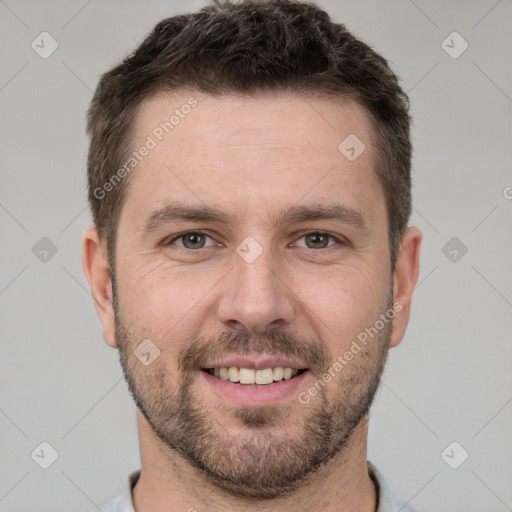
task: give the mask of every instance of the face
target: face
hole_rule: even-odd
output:
[[[393,291],[389,260],[388,229],[384,194],[373,170],[375,154],[371,139],[371,121],[363,109],[351,102],[289,96],[242,98],[232,96],[212,97],[195,94],[157,95],[144,103],[136,118],[134,147],[140,148],[150,135],[157,143],[141,161],[132,175],[119,222],[114,283],[115,333],[124,372],[132,393],[148,424],[170,450],[202,470],[218,486],[239,497],[270,498],[294,489],[320,465],[342,454],[354,429],[367,412],[383,368],[392,331],[392,320],[376,323],[392,307]],[[356,160],[348,158],[337,146],[352,133],[366,146]],[[176,110],[187,111],[169,133],[156,131]],[[378,331],[349,358],[344,356],[367,328]],[[198,103],[193,109],[181,109],[192,96]]]

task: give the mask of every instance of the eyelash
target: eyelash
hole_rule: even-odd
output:
[[[330,245],[326,247],[322,248],[316,249],[305,247],[304,248],[313,250],[317,251],[321,249],[325,250],[333,247],[337,245],[348,245],[348,241],[339,238],[327,232],[321,231],[310,231],[302,234],[298,239],[304,238],[309,235],[320,235],[329,237],[331,239],[336,241],[336,244]],[[166,239],[163,243],[164,246],[168,246],[172,245],[175,241],[180,239],[187,235],[195,234],[199,235],[203,235],[208,238],[212,239],[213,238],[201,231],[187,231],[174,236],[170,239]],[[205,247],[197,249],[189,249],[185,247],[180,247],[179,247],[188,251],[198,251],[202,249],[206,249],[209,247]]]

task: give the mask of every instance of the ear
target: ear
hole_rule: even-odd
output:
[[[112,296],[112,285],[109,273],[108,261],[105,247],[100,238],[96,228],[90,227],[84,233],[82,239],[82,263],[84,272],[88,282],[96,311],[103,327],[103,336],[107,344],[116,349],[114,314]]]
[[[422,234],[418,228],[414,227],[408,227],[404,234],[397,259],[394,276],[393,301],[394,307],[396,314],[393,320],[393,329],[389,347],[397,346],[403,338],[409,319],[412,294],[417,282],[419,271],[419,257]]]

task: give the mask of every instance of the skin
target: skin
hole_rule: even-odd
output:
[[[83,235],[83,264],[107,344],[120,349],[141,395],[163,398],[165,393],[177,393],[183,376],[177,360],[197,339],[215,340],[225,333],[243,333],[263,338],[274,328],[323,347],[331,363],[347,351],[360,332],[372,325],[393,301],[401,305],[388,332],[382,333],[306,406],[300,403],[295,392],[273,407],[279,423],[268,416],[262,426],[244,424],[227,398],[216,392],[196,373],[191,374],[190,392],[219,443],[226,432],[235,448],[243,442],[253,442],[264,452],[275,442],[303,443],[304,429],[317,407],[337,404],[340,415],[357,379],[365,381],[360,375],[377,374],[384,362],[386,352],[401,342],[410,316],[411,295],[418,278],[421,233],[415,226],[406,229],[393,276],[390,269],[385,195],[372,168],[375,154],[371,141],[372,121],[359,105],[344,99],[301,98],[291,95],[243,98],[233,96],[211,97],[196,93],[159,94],[145,101],[136,119],[134,147],[140,147],[155,128],[193,95],[199,103],[142,161],[133,174],[120,217],[116,252],[117,314],[124,327],[124,338],[116,327],[112,288],[105,245],[94,228],[89,228]],[[239,496],[218,485],[157,436],[144,415],[137,411],[142,473],[132,493],[136,512],[173,510],[256,511],[302,509],[327,512],[375,512],[377,504],[376,490],[366,468],[368,416],[364,415],[337,453],[291,492],[265,500]],[[196,205],[216,205],[224,208],[234,219],[229,225],[186,221],[164,225],[149,235],[142,228],[151,212],[174,200]],[[317,204],[338,203],[362,211],[368,230],[334,220],[316,220],[274,227],[270,220],[273,213],[297,205]],[[130,352],[147,337],[162,351],[152,366],[141,366]],[[183,238],[167,246],[163,242],[184,231],[200,231],[208,236],[204,249],[185,249]],[[351,133],[365,143],[366,149],[353,163],[340,153],[337,146]],[[264,251],[253,263],[247,263],[234,250],[248,235],[256,240]],[[304,234],[320,230],[349,243],[340,245],[331,239],[327,248],[308,248]],[[304,377],[300,390],[307,390],[323,374],[316,368]]]

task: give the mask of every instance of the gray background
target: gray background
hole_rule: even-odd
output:
[[[413,298],[412,319],[403,343],[392,351],[370,422],[369,457],[381,470],[394,492],[423,511],[501,512],[512,509],[512,374],[510,370],[512,319],[512,249],[511,98],[511,0],[447,1],[406,0],[380,1],[323,1],[318,4],[390,60],[410,95],[414,120],[414,214],[411,222],[424,233],[419,283]],[[85,166],[87,147],[84,115],[100,74],[128,53],[161,18],[201,7],[203,2],[150,1],[0,1],[0,66],[1,154],[0,220],[2,233],[2,263],[0,269],[1,356],[0,361],[0,511],[87,511],[116,494],[129,471],[139,466],[134,406],[122,376],[116,351],[106,346],[81,267],[80,241],[82,232],[90,223],[85,190]],[[58,452],[58,459],[47,469],[40,468],[30,455],[45,440]],[[44,60],[30,46],[46,30],[60,45],[53,54]],[[456,30],[470,46],[457,58],[450,57],[441,43]],[[452,36],[446,43],[454,53],[462,49],[462,40]],[[44,255],[45,237],[51,240],[58,252]],[[462,448],[470,456],[457,470],[449,467],[461,462]],[[453,440],[460,444],[453,449],[441,454]],[[452,237],[458,237],[453,246],[442,249]]]

